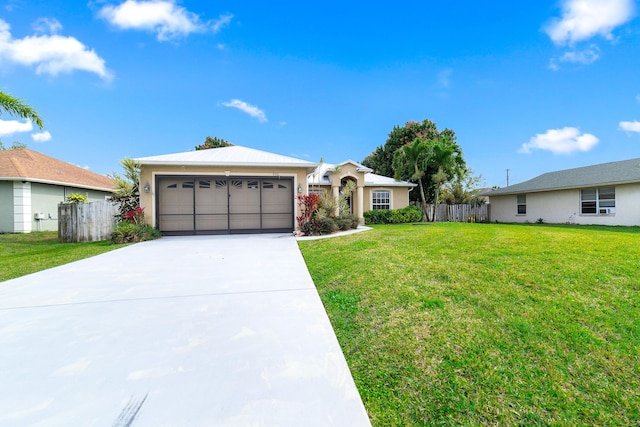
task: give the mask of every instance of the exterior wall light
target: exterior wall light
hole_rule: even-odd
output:
[[[145,193],[149,193],[151,188],[150,189],[150,185],[149,182],[147,182],[144,187],[144,191]]]
[[[299,194],[302,193],[303,189],[300,183],[297,188],[297,191]]]

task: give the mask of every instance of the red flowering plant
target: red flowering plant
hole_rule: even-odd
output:
[[[125,213],[121,217],[126,221],[135,224],[144,225],[144,208],[139,206]]]
[[[313,215],[318,211],[319,207],[320,196],[316,193],[312,193],[307,195],[300,195],[297,197],[301,215],[296,217],[298,225],[298,229],[305,234],[307,234],[308,223],[309,224],[313,218]]]

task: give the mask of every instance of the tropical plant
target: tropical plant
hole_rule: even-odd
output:
[[[124,219],[124,215],[134,210],[140,206],[139,195],[140,197],[139,186],[141,166],[139,162],[129,158],[126,158],[120,161],[123,168],[124,175],[120,175],[116,173],[110,175],[114,182],[114,192],[110,199],[118,204],[120,215],[120,219]]]
[[[455,142],[456,138],[454,131],[448,128],[441,131],[438,130],[435,122],[426,119],[421,122],[409,121],[403,127],[395,126],[389,134],[384,145],[378,147],[360,163],[374,170],[374,173],[386,176],[394,176],[393,159],[396,151],[403,146],[411,144],[415,139],[432,140],[443,138],[447,138]],[[408,180],[413,173],[408,171],[406,174],[401,174],[400,179],[404,180]]]
[[[88,195],[86,194],[76,193],[72,193],[68,195],[65,197],[67,203],[87,203],[88,201]]]
[[[423,221],[427,221],[427,208],[424,184],[422,178],[424,176],[427,166],[427,162],[431,154],[431,147],[426,141],[420,138],[417,138],[411,143],[398,148],[393,157],[393,168],[396,179],[400,179],[402,175],[408,171],[412,172],[408,179],[418,182],[421,207],[422,209]]]
[[[0,90],[0,115],[4,111],[10,115],[31,121],[37,125],[41,130],[44,126],[43,121],[36,111],[22,100]]]

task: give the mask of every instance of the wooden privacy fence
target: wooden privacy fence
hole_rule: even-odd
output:
[[[462,204],[454,205],[438,204],[435,211],[436,215],[435,222],[489,222],[489,204],[484,204],[480,205]],[[433,219],[434,205],[430,204],[427,206],[429,215],[429,219]]]
[[[73,243],[97,241],[111,239],[112,234],[115,230],[116,218],[118,214],[118,207],[114,203],[106,201],[99,201],[90,203],[62,203],[58,205],[58,240],[62,243]]]

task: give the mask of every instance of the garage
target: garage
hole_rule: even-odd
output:
[[[296,225],[296,216],[300,216],[300,209],[296,200],[299,195],[306,194],[308,176],[317,168],[317,163],[236,145],[231,146],[138,158],[134,159],[140,166],[140,199],[146,223],[158,228],[164,235],[173,235],[292,232]]]
[[[213,234],[236,233],[278,232],[291,232],[294,228],[294,194],[292,178],[272,177],[183,176],[156,176],[158,216],[157,223],[164,234]]]

